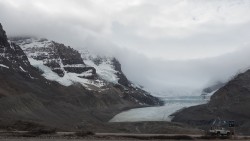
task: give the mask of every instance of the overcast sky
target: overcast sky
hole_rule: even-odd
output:
[[[217,81],[226,81],[233,75],[241,70],[244,70],[250,66],[250,0],[0,0],[0,21],[7,32],[8,36],[25,35],[30,35],[52,39],[56,41],[61,42],[76,48],[89,48],[90,51],[101,54],[115,56],[121,61],[123,70],[129,79],[152,90],[165,92],[169,96],[171,92],[182,95],[193,92],[193,90],[200,89]]]

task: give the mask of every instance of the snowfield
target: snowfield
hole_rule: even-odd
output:
[[[116,84],[118,84],[119,77],[118,79],[117,74],[117,72],[114,67],[112,61],[113,57],[110,57],[100,56],[93,53],[91,53],[85,49],[81,49],[80,52],[84,61],[84,62],[87,66],[91,66],[95,68],[96,69],[96,73],[103,79],[109,82]],[[98,60],[98,59],[100,60],[99,64],[94,63],[94,60]]]
[[[32,58],[28,58],[32,66],[33,66],[40,69],[43,73],[42,75],[47,79],[52,81],[56,81],[62,85],[66,86],[70,86],[71,85],[75,82],[81,83],[81,84],[87,88],[88,88],[88,84],[91,85],[93,85],[97,87],[101,87],[104,86],[104,83],[100,81],[93,81],[86,79],[80,78],[77,76],[88,76],[90,72],[88,71],[81,73],[83,74],[69,73],[64,73],[66,74],[62,77],[59,76],[48,67],[43,64],[43,61],[36,60]]]
[[[5,65],[1,64],[0,63],[0,67],[3,67],[9,69],[9,67]]]

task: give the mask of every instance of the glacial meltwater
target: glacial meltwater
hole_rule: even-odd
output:
[[[201,96],[180,96],[178,97],[165,97],[161,98],[165,103],[165,105],[164,106],[152,107],[140,108],[132,109],[127,111],[121,112],[123,113],[118,114],[109,121],[111,122],[127,122],[146,121],[171,121],[172,117],[170,115],[181,109],[188,107],[197,105],[204,104],[208,101],[208,99]]]

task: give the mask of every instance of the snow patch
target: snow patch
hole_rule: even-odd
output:
[[[94,72],[92,70],[88,70],[88,71],[82,73],[77,76],[82,77],[87,77],[92,76],[92,72]]]
[[[52,41],[47,41],[49,40],[44,41],[40,41],[36,39],[32,38],[24,40],[23,41],[18,43],[24,50],[28,48],[39,48],[46,47],[52,44]]]
[[[19,67],[23,72],[27,72],[28,71],[24,70],[20,65]]]
[[[32,58],[28,58],[30,62],[31,65],[35,67],[41,69],[39,70],[43,71],[43,74],[42,75],[47,79],[52,81],[56,81],[65,86],[69,86],[73,84],[72,81],[71,81],[64,77],[61,77],[59,76],[48,67],[43,64],[43,61],[36,60]]]
[[[0,67],[8,68],[9,70],[9,67],[5,65],[1,64],[0,63]]]
[[[112,61],[113,58],[111,57],[101,57],[97,55],[91,53],[91,54],[85,49],[86,50],[81,50],[80,52],[84,61],[86,65],[94,67],[96,70],[96,72],[100,77],[108,82],[115,83],[113,84],[118,84],[118,81],[119,79],[116,74],[117,72],[114,68]],[[100,64],[95,64],[94,61],[96,59],[100,59]]]
[[[9,39],[8,42],[9,43],[11,48],[14,50],[16,49],[12,46],[12,44],[10,40]]]
[[[90,89],[89,86],[90,85],[97,86],[95,87],[100,87],[104,86],[104,83],[100,81],[95,81],[82,78],[78,77],[81,76],[88,76],[90,75],[90,71],[84,72],[80,74],[72,73],[64,73],[66,74],[62,77],[59,76],[48,67],[43,64],[43,61],[36,60],[32,58],[28,58],[32,66],[39,68],[43,73],[42,75],[47,79],[53,81],[55,81],[65,86],[69,86],[75,83],[79,83],[83,85],[85,87]]]
[[[64,67],[87,67],[83,64],[72,64],[70,65],[64,65]]]
[[[216,89],[218,90],[215,90],[209,93],[205,93],[201,95],[203,98],[204,99],[208,102],[209,101],[210,101],[212,95],[220,89]]]

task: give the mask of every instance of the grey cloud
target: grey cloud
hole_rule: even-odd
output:
[[[123,69],[128,78],[134,82],[145,86],[145,88],[157,91],[164,91],[168,95],[168,91],[178,91],[177,93],[183,95],[193,93],[192,91],[199,90],[208,85],[217,81],[226,81],[237,72],[248,67],[248,63],[250,50],[249,42],[250,32],[250,18],[246,13],[250,12],[250,4],[248,0],[239,0],[238,2],[227,0],[218,1],[194,0],[187,1],[165,0],[136,0],[132,1],[124,0],[98,0],[94,1],[88,0],[45,0],[41,1],[37,0],[0,0],[0,21],[9,35],[7,36],[26,35],[30,35],[49,38],[66,44],[79,49],[86,48],[95,53],[105,55],[115,56],[121,61]]]
[[[163,91],[168,95],[168,90],[179,89],[183,89],[183,95],[187,94],[186,89],[193,91],[202,90],[200,89],[218,82],[226,82],[235,75],[248,69],[249,69],[250,65],[248,61],[250,57],[249,55],[250,51],[249,45],[248,47],[242,48],[234,52],[230,53],[220,56],[211,58],[199,59],[188,60],[184,61],[174,60],[170,61],[158,59],[150,59],[142,55],[131,52],[127,52],[126,55],[120,57],[120,59],[125,66],[124,70],[126,74],[130,77],[128,78],[138,83],[143,84],[147,88],[157,91]],[[199,92],[195,94],[200,94]]]

